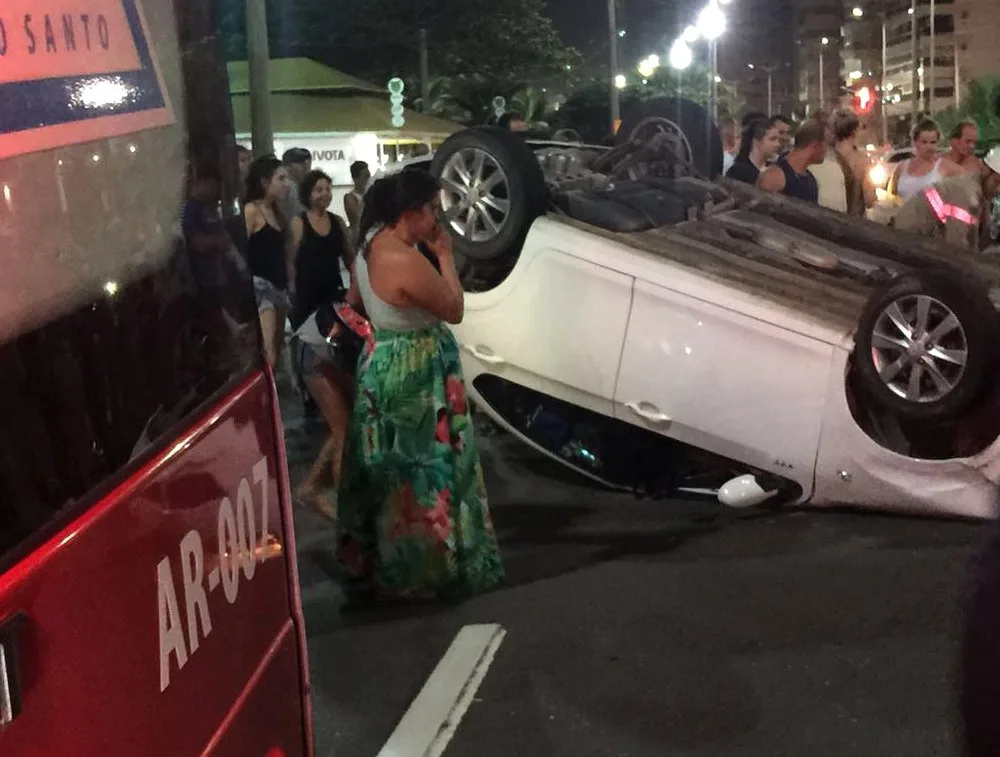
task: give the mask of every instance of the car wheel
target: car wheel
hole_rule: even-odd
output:
[[[518,135],[500,128],[484,127],[461,132],[448,139],[437,152],[430,171],[442,184],[442,210],[455,240],[455,249],[467,276],[494,278],[498,272],[509,272],[518,256],[531,223],[547,209],[548,195],[543,173],[534,155]]]
[[[660,133],[665,133],[674,144],[674,150],[678,157],[690,164],[704,177],[713,179],[722,173],[723,161],[723,146],[720,133],[703,107],[683,98],[657,98],[635,105],[626,116],[616,136],[616,143],[620,145],[634,139],[646,140]]]
[[[855,364],[862,386],[872,399],[902,418],[918,420],[950,420],[969,410],[983,392],[994,363],[1000,330],[1000,319],[983,287],[951,272],[925,271],[900,277],[876,289],[863,311],[856,336]]]

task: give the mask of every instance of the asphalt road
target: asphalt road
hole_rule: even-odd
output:
[[[320,756],[373,757],[380,749],[460,628],[470,623],[500,623],[509,632],[446,753],[447,757],[706,757],[710,756],[911,757],[957,755],[954,679],[961,593],[967,562],[985,533],[982,525],[842,512],[735,513],[710,503],[640,501],[590,488],[503,436],[481,439],[488,485],[509,579],[504,589],[457,606],[434,606],[342,614],[333,575],[331,530],[306,510],[297,512],[300,568],[309,636]],[[318,426],[298,419],[293,407],[286,420],[294,477],[300,477],[318,440]]]

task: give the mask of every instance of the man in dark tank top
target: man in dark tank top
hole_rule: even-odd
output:
[[[809,202],[818,204],[819,190],[816,179],[808,170],[809,166],[822,163],[827,152],[826,129],[824,123],[811,119],[802,124],[796,133],[793,149],[760,175],[757,186],[767,191],[783,194]]]

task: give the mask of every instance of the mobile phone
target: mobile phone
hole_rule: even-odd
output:
[[[427,242],[423,241],[417,242],[417,248],[421,254],[425,257],[438,272],[441,273],[440,263],[437,257],[431,251]]]

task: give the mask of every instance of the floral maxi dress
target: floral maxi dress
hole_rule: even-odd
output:
[[[447,327],[423,311],[396,308],[377,299],[368,283],[365,256],[358,257],[357,269],[358,284],[374,330],[359,361],[356,398],[347,442],[339,500],[339,561],[346,575],[345,588],[353,598],[380,595],[397,597],[460,596],[487,590],[500,583],[504,573],[491,517],[462,375],[458,345]]]

